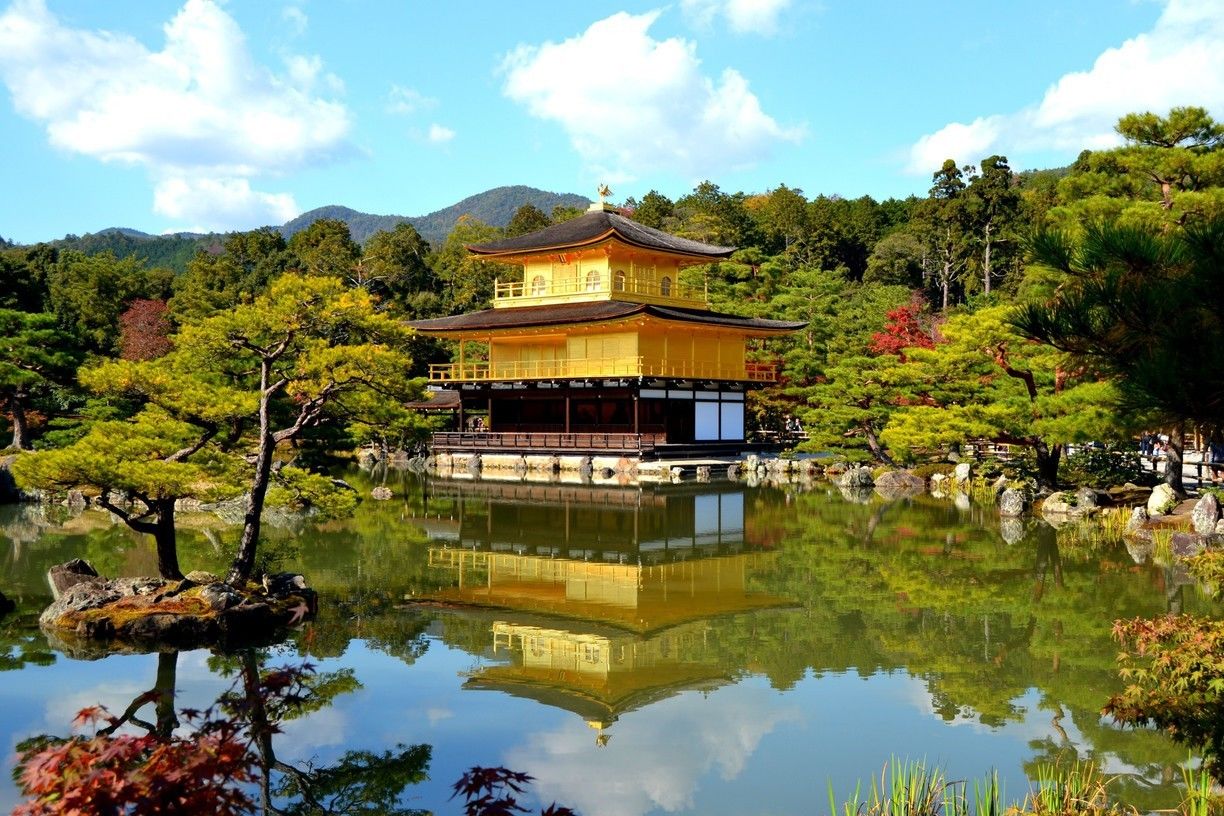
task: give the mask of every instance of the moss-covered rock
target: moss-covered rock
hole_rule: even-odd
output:
[[[203,584],[187,579],[177,581],[151,578],[107,579],[96,577],[67,586],[39,618],[42,629],[71,652],[145,651],[166,648],[186,649],[207,646],[227,647],[274,641],[284,628],[316,614],[317,597],[300,576],[286,574],[269,577],[259,584],[236,587],[217,581]]]

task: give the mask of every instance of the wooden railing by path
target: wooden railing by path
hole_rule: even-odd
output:
[[[604,358],[578,358],[547,360],[434,364],[430,366],[429,379],[436,382],[458,382],[625,377],[648,377],[763,382],[776,382],[778,366],[767,363],[724,363],[700,361],[686,361],[650,360],[640,355]]]
[[[571,433],[555,432],[493,432],[439,432],[434,434],[432,446],[435,451],[461,450],[466,451],[499,451],[508,450],[525,452],[602,451],[613,453],[647,453],[653,451],[659,440],[659,435],[651,434],[582,432]]]

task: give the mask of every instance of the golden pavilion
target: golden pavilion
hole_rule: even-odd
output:
[[[745,444],[745,392],[777,380],[773,364],[749,362],[747,353],[752,340],[795,332],[806,323],[742,317],[710,311],[705,289],[680,283],[683,268],[727,259],[735,249],[685,239],[639,224],[600,201],[580,217],[524,235],[467,247],[476,258],[523,266],[522,281],[496,282],[492,309],[411,323],[422,334],[458,341],[457,361],[430,367],[431,386],[443,391],[440,403],[455,405],[459,415],[459,431],[434,435],[435,451],[510,451],[526,454],[614,454],[652,458],[738,452]],[[482,427],[469,427],[477,415]]]

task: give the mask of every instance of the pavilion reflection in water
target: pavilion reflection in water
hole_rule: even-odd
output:
[[[446,542],[429,550],[430,565],[455,575],[451,588],[438,592],[436,599],[488,620],[492,654],[501,660],[472,671],[466,683],[467,688],[496,690],[578,713],[607,740],[603,730],[624,713],[688,689],[713,689],[731,681],[745,669],[728,660],[719,645],[718,623],[792,605],[789,600],[752,589],[753,577],[770,568],[776,556],[764,541],[754,542],[745,523],[746,488],[738,485],[625,488],[489,483],[434,483],[432,489],[455,502],[455,514],[448,525],[424,524],[433,539]]]

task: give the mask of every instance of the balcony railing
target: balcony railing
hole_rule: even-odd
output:
[[[774,364],[754,363],[733,364],[729,363],[649,360],[637,357],[583,358],[556,360],[457,363],[430,365],[430,381],[442,382],[518,381],[523,380],[629,377],[658,377],[663,378],[744,381],[771,383],[777,380],[777,369]]]
[[[515,450],[527,452],[588,451],[605,451],[611,453],[640,453],[652,451],[658,442],[662,441],[663,435],[651,433],[559,432],[438,432],[433,435],[431,447],[436,451],[491,450]]]
[[[635,296],[644,300],[657,300],[703,308],[708,305],[708,294],[704,287],[698,288],[671,281],[664,283],[605,272],[592,272],[577,279],[547,281],[541,277],[529,282],[507,282],[495,281],[494,305],[531,305],[557,300],[571,300],[583,295],[603,297],[626,295],[632,300]]]

